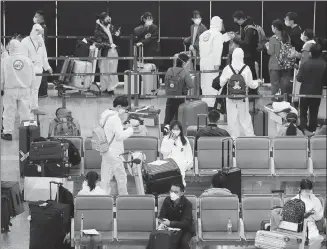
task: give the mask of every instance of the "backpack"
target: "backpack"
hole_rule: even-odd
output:
[[[267,38],[263,29],[260,25],[247,25],[244,30],[245,31],[249,28],[255,29],[256,30],[258,34],[258,38],[257,51],[261,51],[265,50],[265,45],[267,41]]]
[[[300,199],[293,199],[288,201],[284,204],[284,206],[282,212],[282,220],[285,221],[298,224],[298,231],[296,232],[301,232],[303,231],[303,227],[305,210],[305,203]]]
[[[233,73],[227,84],[227,95],[246,95],[247,91],[247,85],[246,85],[244,77],[241,74],[246,67],[248,65],[244,65],[238,73],[237,74],[231,65],[231,64],[229,66]],[[231,99],[243,99],[246,97],[244,96],[240,97],[228,97]]]
[[[282,70],[286,70],[293,69],[296,62],[296,57],[294,57],[292,56],[293,52],[293,48],[294,49],[290,43],[283,43],[276,35],[275,38],[280,42],[280,46],[281,45],[279,54],[276,57],[279,65]]]
[[[73,166],[79,165],[81,162],[81,158],[79,150],[76,147],[70,140],[61,138],[52,138],[54,137],[50,138],[49,137],[50,141],[57,141],[63,143],[67,143],[69,145],[68,149],[68,153],[69,163]]]
[[[54,136],[80,136],[80,131],[77,126],[74,122],[73,118],[64,120],[66,121],[59,120],[61,119],[55,118],[56,124],[53,131]]]
[[[167,76],[165,80],[165,85],[166,95],[174,96],[183,95],[184,95],[185,91],[185,87],[180,76],[180,74],[183,69],[181,69],[176,75],[174,72],[173,68],[170,68],[170,73],[171,71],[172,75],[167,73]],[[169,73],[169,70],[168,71]]]
[[[109,117],[113,115],[108,115],[106,118],[103,126],[100,125],[93,129],[92,133],[92,137],[91,141],[92,149],[100,152],[100,154],[107,152],[115,137],[115,134],[110,141],[109,143],[106,137],[104,127]]]

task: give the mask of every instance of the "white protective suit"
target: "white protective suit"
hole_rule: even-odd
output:
[[[34,24],[30,35],[22,40],[22,44],[24,45],[24,54],[31,59],[34,65],[34,70],[37,75],[43,73],[43,69],[46,71],[50,70],[51,68],[48,62],[47,52],[42,35],[43,28],[40,24]],[[42,76],[36,76],[35,80],[33,81],[31,93],[31,109],[38,109],[38,93],[42,78]]]
[[[116,181],[118,192],[121,195],[127,195],[127,175],[124,166],[123,162],[124,160],[122,156],[120,156],[124,151],[124,146],[123,141],[129,137],[133,135],[133,129],[131,126],[124,131],[121,120],[117,112],[113,110],[108,109],[102,113],[99,124],[104,127],[105,133],[109,143],[114,135],[115,136],[113,141],[110,146],[108,151],[102,155],[101,172],[101,188],[109,195],[111,191],[110,183],[114,176]],[[107,116],[108,118],[106,122]]]
[[[311,194],[308,196],[301,194],[301,199],[297,194],[293,199],[300,199],[305,203],[305,211],[306,213],[313,209],[316,210],[314,214],[305,219],[305,222],[307,222],[308,229],[309,249],[320,249],[321,247],[321,243],[323,240],[323,236],[320,235],[318,229],[316,225],[316,221],[320,221],[323,217],[324,210],[320,200],[313,194]]]
[[[9,56],[7,51],[5,47],[4,47],[2,43],[1,44],[1,59],[3,59]]]
[[[248,98],[242,100],[238,100],[226,98],[227,119],[230,133],[233,138],[241,136],[243,131],[245,136],[255,136],[254,133],[252,121],[251,116],[249,112],[249,103]],[[240,48],[236,48],[233,52],[232,56],[232,60],[231,64],[237,74],[241,70],[244,65],[243,58],[244,60],[244,51]],[[258,88],[258,81],[253,79],[251,71],[249,67],[246,67],[241,74],[244,78],[247,87],[254,89]],[[229,64],[224,68],[220,78],[220,84],[222,88],[228,81],[233,74],[232,69],[231,71]]]
[[[23,55],[23,50],[21,42],[17,40],[11,40],[9,47],[9,52],[10,56],[6,57],[1,64],[1,75],[4,77],[1,77],[1,89],[4,89],[3,105],[4,105],[3,121],[4,131],[3,129],[4,134],[12,134],[14,127],[16,111],[18,110],[20,118],[20,121],[25,120],[29,120],[30,116],[30,95],[32,83],[35,78],[34,67],[32,61],[27,57]]]
[[[216,66],[220,67],[221,63],[221,59],[223,47],[223,38],[221,33],[222,25],[223,25],[222,20],[218,16],[214,16],[211,20],[210,29],[202,33],[199,38],[200,62],[200,70],[214,70]],[[218,75],[218,73],[201,73],[201,87],[203,95],[218,95],[218,91],[212,88],[212,82]],[[208,107],[214,107],[215,102],[216,98],[203,98],[202,100],[208,104]]]
[[[160,152],[162,153],[163,157],[163,159],[171,158],[172,159],[176,162],[180,169],[184,185],[185,186],[186,186],[185,177],[185,172],[193,168],[193,155],[191,146],[189,140],[185,137],[186,141],[187,141],[186,145],[183,145],[181,140],[179,136],[177,140],[172,139],[167,136],[166,135],[163,139]]]
[[[89,186],[88,186],[86,181],[84,181],[82,186],[82,190],[79,191],[77,195],[104,195],[106,194],[104,190],[99,187],[101,186],[97,186],[91,191]]]

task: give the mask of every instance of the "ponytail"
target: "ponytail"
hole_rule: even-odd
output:
[[[291,122],[287,128],[286,132],[286,136],[296,136],[297,134],[297,127],[295,123],[293,122]]]
[[[88,187],[89,185],[90,191],[94,190],[96,186],[96,182],[97,182],[99,177],[97,173],[93,171],[89,171],[91,172],[88,172],[86,176],[87,183]]]

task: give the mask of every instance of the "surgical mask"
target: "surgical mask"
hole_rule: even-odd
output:
[[[153,20],[146,20],[145,23],[145,25],[149,26],[153,24]]]
[[[312,190],[307,191],[309,190],[304,190],[306,191],[302,191],[301,194],[303,197],[306,197],[311,198],[309,197],[313,194]]]
[[[197,18],[193,20],[194,24],[199,25],[201,23],[202,19],[201,18]]]
[[[176,201],[179,197],[176,193],[172,192],[170,193],[170,197],[172,201]]]
[[[121,108],[121,109],[118,110],[118,114],[120,115],[126,113],[126,110]]]
[[[175,136],[179,136],[180,134],[180,130],[173,130],[172,132]]]
[[[290,25],[289,21],[285,20],[285,25],[289,27]]]
[[[33,23],[36,24],[38,23],[38,21],[36,17],[33,18]]]

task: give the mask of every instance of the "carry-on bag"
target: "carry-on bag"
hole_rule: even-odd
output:
[[[148,244],[146,248],[147,249],[178,249],[179,244],[181,235],[182,235],[182,231],[180,229],[179,231],[175,230],[157,230],[150,233]]]
[[[89,89],[92,83],[92,76],[90,75],[74,75],[71,80],[70,85],[80,89],[85,89],[85,90]],[[92,71],[93,67],[92,62],[88,61],[75,60],[73,71],[73,73],[78,74],[88,73],[92,73]]]
[[[75,62],[75,60],[71,59],[67,56],[62,65],[61,69],[59,73],[64,74],[71,74],[73,70]],[[69,85],[69,84],[71,81],[72,75],[67,76],[65,75],[60,75],[58,79],[60,85],[61,84]]]
[[[181,173],[179,168],[177,164],[174,160],[169,158],[164,160],[155,161],[144,166],[142,174],[143,174],[143,178],[145,185],[147,195],[148,194],[152,194],[157,195],[167,193],[170,191],[171,186],[172,182],[177,181],[183,182]]]
[[[30,215],[30,238],[29,249],[56,249],[67,248],[67,244],[64,240],[67,234],[70,233],[70,226],[71,222],[70,219],[71,209],[70,211],[71,206],[67,204],[63,204],[56,201],[52,200],[52,196],[51,185],[54,184],[58,185],[58,190],[61,183],[50,182],[50,200],[46,201],[34,202],[29,203]],[[59,193],[59,190],[56,192]]]
[[[199,127],[204,127],[208,126],[208,119],[207,114],[198,114],[197,121],[197,125],[195,126],[191,126],[187,127],[187,136],[189,136],[196,137],[196,135],[198,131],[201,128]],[[205,118],[205,125],[200,126],[200,118],[203,117]]]
[[[296,77],[297,77],[298,72],[299,70],[295,68],[294,70],[293,79],[292,90],[292,94],[298,94],[300,93],[301,83],[302,82],[298,82]],[[292,103],[297,102],[299,102],[301,98],[293,96],[292,99]]]
[[[238,196],[241,203],[242,186],[241,177],[241,169],[234,167],[231,166],[232,160],[231,152],[232,152],[233,141],[232,138],[227,137],[229,138],[226,138],[222,139],[222,154],[221,169],[222,173],[225,177],[225,188],[229,189],[230,190],[232,194],[234,194]],[[227,141],[227,160],[225,160],[225,144]]]
[[[9,203],[10,201],[8,196],[2,195],[1,198],[1,234],[10,232],[9,228],[10,228],[11,224],[12,225],[10,221],[11,218],[10,213],[10,207]]]
[[[197,118],[199,114],[207,114],[208,112],[208,108],[207,103],[201,100],[198,100],[194,101],[188,101],[180,105],[178,109],[178,119],[181,123],[184,131],[186,135],[187,127],[192,126],[196,126],[197,124]],[[205,125],[205,121],[201,119],[199,125],[201,126]]]
[[[61,141],[44,141],[40,142],[32,142],[31,145],[29,157],[30,162],[31,161],[36,161],[55,160],[66,160],[68,163],[68,152],[69,144],[60,142]]]
[[[28,158],[30,147],[31,142],[35,139],[39,137],[40,137],[40,126],[37,121],[25,121],[27,120],[23,121],[22,122],[19,128],[19,157],[20,171],[20,175],[21,177],[25,176],[23,174],[25,166],[28,164],[29,158]]]
[[[250,110],[250,114],[252,118],[254,133],[257,136],[268,136],[268,116],[266,112],[260,109],[254,108],[252,109],[254,110]]]
[[[12,208],[12,210],[10,210],[11,216],[12,217],[14,217],[24,212],[24,207],[22,195],[19,184],[19,182],[13,181],[1,181],[1,194],[8,197],[9,199],[10,205]]]

